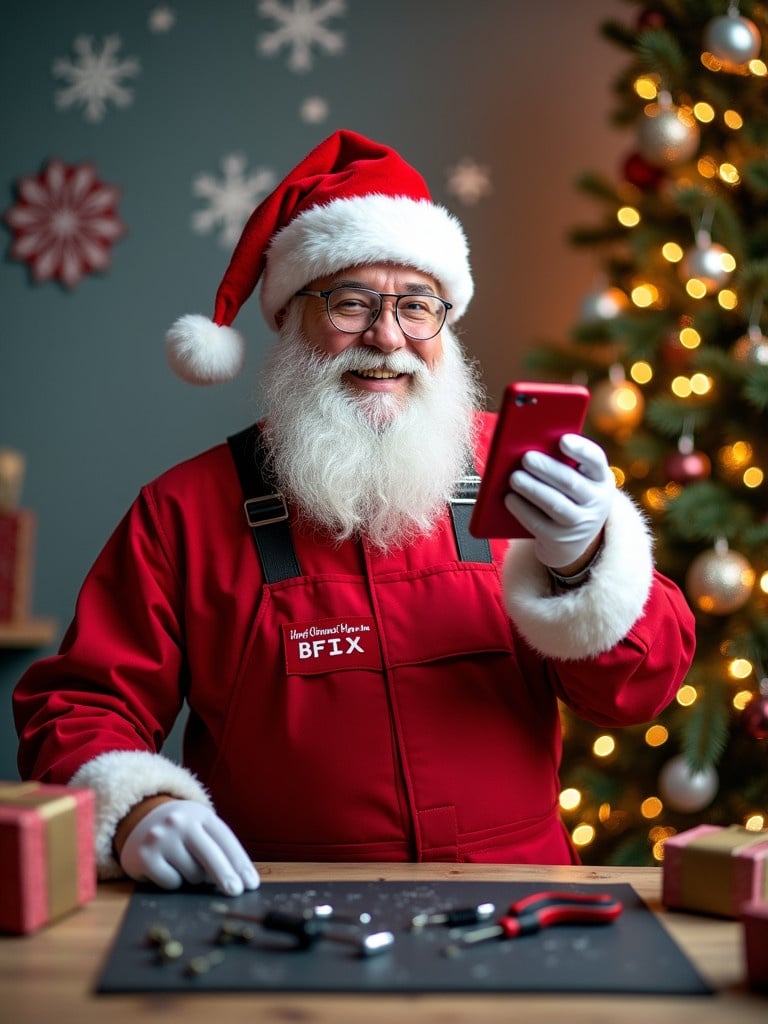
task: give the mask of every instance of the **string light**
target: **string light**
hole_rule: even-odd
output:
[[[756,812],[749,815],[744,821],[744,826],[747,830],[759,832],[765,828],[767,823],[766,816],[762,813]]]
[[[657,747],[662,745],[668,740],[669,734],[667,728],[659,724],[653,724],[647,729],[644,737],[646,744],[652,747]]]
[[[617,212],[617,219],[624,227],[634,227],[638,225],[641,219],[639,211],[635,208],[630,206],[622,206]]]
[[[675,263],[679,262],[684,257],[684,250],[679,244],[673,241],[667,241],[662,247],[662,255],[668,262]]]
[[[701,123],[708,123],[715,119],[715,110],[710,104],[703,101],[701,101],[694,104],[693,111],[694,115]]]
[[[758,467],[752,466],[745,471],[742,478],[745,486],[751,489],[757,488],[762,485],[764,478],[764,472]]]
[[[629,372],[632,379],[639,384],[646,384],[650,382],[653,377],[653,368],[647,361],[636,361],[630,368]]]
[[[734,695],[731,703],[735,710],[742,711],[752,699],[753,697],[752,691],[748,690],[741,690]]]
[[[568,811],[574,810],[581,804],[582,794],[578,789],[572,787],[564,789],[560,794],[559,802],[561,809]]]
[[[718,166],[715,160],[711,157],[706,155],[699,158],[697,162],[697,169],[700,175],[707,179],[711,179],[715,177],[718,171]]]
[[[682,328],[679,334],[680,343],[686,348],[692,350],[697,348],[701,342],[701,336],[697,330],[689,326],[687,326]]]
[[[594,841],[595,835],[595,829],[588,823],[582,822],[575,827],[571,833],[571,837],[576,847],[585,847],[589,845]]]
[[[762,572],[759,582],[759,588],[763,593],[768,594],[768,571]]]
[[[632,288],[631,295],[631,300],[633,304],[639,308],[646,308],[657,302],[659,295],[658,289],[654,285],[647,282],[644,282]]]
[[[718,169],[718,175],[725,184],[734,185],[738,184],[740,181],[740,175],[738,169],[732,164],[728,162],[723,162]]]
[[[753,665],[749,660],[742,658],[735,658],[730,663],[728,667],[728,673],[731,678],[740,680],[748,677],[753,672]]]
[[[616,746],[615,738],[608,734],[603,734],[595,739],[592,746],[593,753],[598,757],[604,758],[609,756],[614,753]]]
[[[659,90],[659,80],[654,76],[644,75],[637,78],[633,83],[633,87],[637,95],[641,98],[647,100],[652,100],[657,97]]]
[[[734,310],[738,305],[738,295],[731,289],[723,289],[718,293],[717,300],[721,307],[728,310]]]
[[[729,109],[724,112],[723,119],[726,125],[733,130],[740,130],[743,126],[743,118],[735,110]]]
[[[694,704],[698,698],[698,694],[695,688],[689,684],[684,684],[678,691],[676,695],[676,701],[683,707],[688,707]]]
[[[663,811],[663,806],[662,801],[656,796],[644,799],[640,806],[640,812],[643,817],[647,819],[657,817]]]

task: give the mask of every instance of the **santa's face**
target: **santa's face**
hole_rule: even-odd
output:
[[[303,515],[338,539],[364,534],[377,546],[388,547],[430,530],[443,511],[457,479],[466,471],[472,446],[473,410],[482,402],[482,392],[473,367],[466,360],[450,327],[427,341],[409,341],[398,325],[388,297],[377,321],[368,329],[352,335],[334,328],[329,321],[324,298],[295,297],[282,320],[280,334],[262,374],[262,412],[267,414],[265,432],[272,470],[282,491],[291,496]],[[318,291],[352,280],[377,291],[411,295],[410,285],[436,294],[435,283],[423,273],[376,265],[312,282]],[[356,316],[354,303],[349,315]]]
[[[412,340],[405,335],[395,315],[395,295],[414,295],[413,307],[417,308],[419,297],[440,296],[439,285],[432,277],[414,269],[384,264],[375,264],[348,268],[333,275],[317,279],[307,286],[308,290],[319,292],[337,288],[363,288],[385,295],[379,315],[371,326],[357,333],[338,329],[329,319],[325,299],[314,296],[300,296],[292,301],[303,304],[300,323],[303,335],[316,353],[335,358],[354,349],[365,353],[365,359],[352,361],[361,365],[343,372],[341,379],[349,397],[375,402],[370,396],[390,396],[380,406],[394,409],[402,405],[414,389],[414,374],[406,368],[418,364],[420,370],[434,371],[443,360],[443,341],[440,333],[425,340]],[[343,310],[338,318],[340,323],[346,314]]]

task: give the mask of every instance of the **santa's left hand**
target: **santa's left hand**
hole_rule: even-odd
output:
[[[505,498],[506,507],[533,535],[536,555],[540,562],[554,570],[575,564],[588,550],[602,530],[611,508],[615,491],[615,480],[603,449],[593,441],[577,434],[565,434],[560,440],[560,450],[578,464],[574,468],[542,452],[530,450],[522,458],[522,468],[512,473],[510,480],[512,491]]]

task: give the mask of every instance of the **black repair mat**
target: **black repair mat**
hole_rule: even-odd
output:
[[[452,992],[538,992],[710,994],[706,982],[630,885],[555,885],[558,891],[586,893],[608,892],[622,901],[623,912],[612,924],[555,924],[534,934],[510,940],[494,940],[465,949],[457,956],[445,956],[444,947],[463,930],[437,926],[414,933],[409,926],[413,915],[493,901],[499,915],[514,901],[545,888],[541,883],[513,882],[373,882],[263,883],[259,889],[234,899],[222,899],[212,890],[191,889],[175,892],[141,889],[133,894],[96,990],[101,993],[202,991],[447,993]],[[322,939],[303,951],[293,948],[293,939],[253,925],[254,936],[243,945],[217,945],[217,936],[224,917],[215,909],[223,903],[228,909],[260,916],[270,910],[302,911],[324,903],[347,915],[371,914],[370,931],[390,930],[396,938],[390,949],[364,958],[353,946]],[[184,950],[174,959],[163,961],[149,942],[148,931],[157,926],[167,929]],[[203,974],[192,974],[191,961],[212,955],[217,962],[204,961]],[[357,936],[356,926],[337,924],[346,934]]]

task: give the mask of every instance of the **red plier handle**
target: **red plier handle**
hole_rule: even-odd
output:
[[[566,923],[584,923],[591,924],[610,923],[622,913],[622,903],[609,893],[584,894],[554,891],[534,893],[511,904],[506,914],[496,922],[503,931],[503,937],[510,938],[535,932],[550,925]]]

